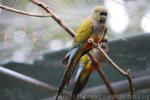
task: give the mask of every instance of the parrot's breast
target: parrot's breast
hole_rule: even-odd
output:
[[[99,24],[94,26],[93,34],[103,34],[103,33],[105,29],[106,28],[104,24]]]
[[[100,23],[97,21],[93,20],[93,24],[94,28],[93,30],[93,34],[103,34],[104,31],[106,27],[106,23]]]

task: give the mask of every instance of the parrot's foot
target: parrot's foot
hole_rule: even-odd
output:
[[[90,43],[94,42],[94,39],[93,38],[89,38],[88,41],[88,43]]]

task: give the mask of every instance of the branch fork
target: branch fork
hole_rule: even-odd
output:
[[[100,44],[95,43],[92,39],[88,39],[88,42],[92,44],[94,48],[98,49],[100,53],[102,53],[106,58],[106,59],[111,65],[113,67],[120,73],[126,77],[128,78],[130,91],[131,99],[131,100],[135,99],[133,97],[134,90],[133,86],[132,77],[130,70],[131,69],[127,69],[127,71],[125,71],[119,67],[116,63],[114,63],[111,59],[103,50],[99,45]]]

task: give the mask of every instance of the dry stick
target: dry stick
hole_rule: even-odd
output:
[[[49,7],[41,2],[40,2],[37,0],[30,0],[31,2],[41,7],[46,11],[48,12],[46,13],[49,13],[54,20],[63,28],[73,37],[75,36],[75,32],[66,24],[61,20],[59,19],[61,18],[57,18],[59,17],[55,15],[49,8]],[[91,55],[91,54],[90,53],[90,55]],[[99,70],[99,72],[100,72],[100,71]],[[102,73],[101,72],[101,74],[102,74]],[[100,76],[101,76],[101,75],[100,74]]]
[[[35,4],[39,6],[45,10],[48,14],[50,14],[51,17],[62,27],[73,37],[75,36],[75,32],[65,23],[61,20],[60,19],[59,17],[54,14],[48,6],[43,3],[38,1],[39,0],[28,0]]]
[[[50,17],[50,15],[48,14],[44,15],[32,13],[27,12],[16,9],[9,7],[4,6],[0,4],[0,8],[6,10],[20,14],[28,16],[39,17]]]
[[[110,84],[108,79],[106,78],[104,73],[101,67],[101,66],[91,53],[88,53],[88,55],[94,66],[97,70],[97,71],[104,82],[106,86],[109,91],[110,95],[112,95],[114,98],[114,100],[119,100],[119,98],[116,94],[114,90]]]
[[[90,40],[88,41],[91,42],[91,43],[95,48],[99,50],[99,52],[101,52],[107,59],[110,64],[116,69],[118,70],[116,71],[118,71],[126,77],[128,78],[130,91],[131,91],[131,100],[135,99],[133,98],[133,94],[134,90],[132,80],[132,76],[129,69],[126,71],[125,71],[118,66],[118,65],[113,62],[109,56],[105,53],[101,47],[97,45],[94,41]]]

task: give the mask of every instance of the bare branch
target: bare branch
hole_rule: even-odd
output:
[[[75,32],[64,22],[62,20],[61,21],[59,17],[54,14],[48,6],[43,3],[38,1],[39,0],[30,0],[31,2],[39,6],[45,10],[49,15],[51,15],[52,18],[62,27],[63,27],[64,31],[65,29],[73,38],[75,36]]]
[[[101,67],[100,63],[98,63],[98,62],[94,57],[94,55],[93,57],[91,53],[88,53],[88,55],[94,66],[97,70],[98,73],[105,84],[105,85],[109,91],[109,94],[113,96],[114,98],[114,100],[119,100],[119,99],[114,90],[110,84],[109,80],[107,79],[102,69],[102,65]]]
[[[13,12],[24,15],[28,16],[39,17],[49,17],[52,16],[48,14],[44,15],[32,13],[27,12],[20,10],[9,7],[4,6],[0,4],[0,8],[5,10]]]
[[[93,41],[91,39],[90,43],[94,45],[93,46],[99,50],[99,52],[103,54],[106,58],[106,59],[112,66],[113,67],[119,72],[123,75],[128,78],[130,91],[131,95],[131,100],[133,100],[133,92],[134,90],[133,89],[132,76],[129,69],[126,71],[125,71],[122,69],[114,62],[112,60],[104,51],[104,50]]]
[[[56,93],[58,89],[57,87],[53,86],[48,84],[35,79],[30,77],[17,72],[11,70],[3,67],[1,65],[0,67],[0,74],[2,74],[12,78],[23,82],[31,85],[38,88],[45,90],[49,92]],[[63,95],[69,96],[70,93],[65,91],[64,90]]]

